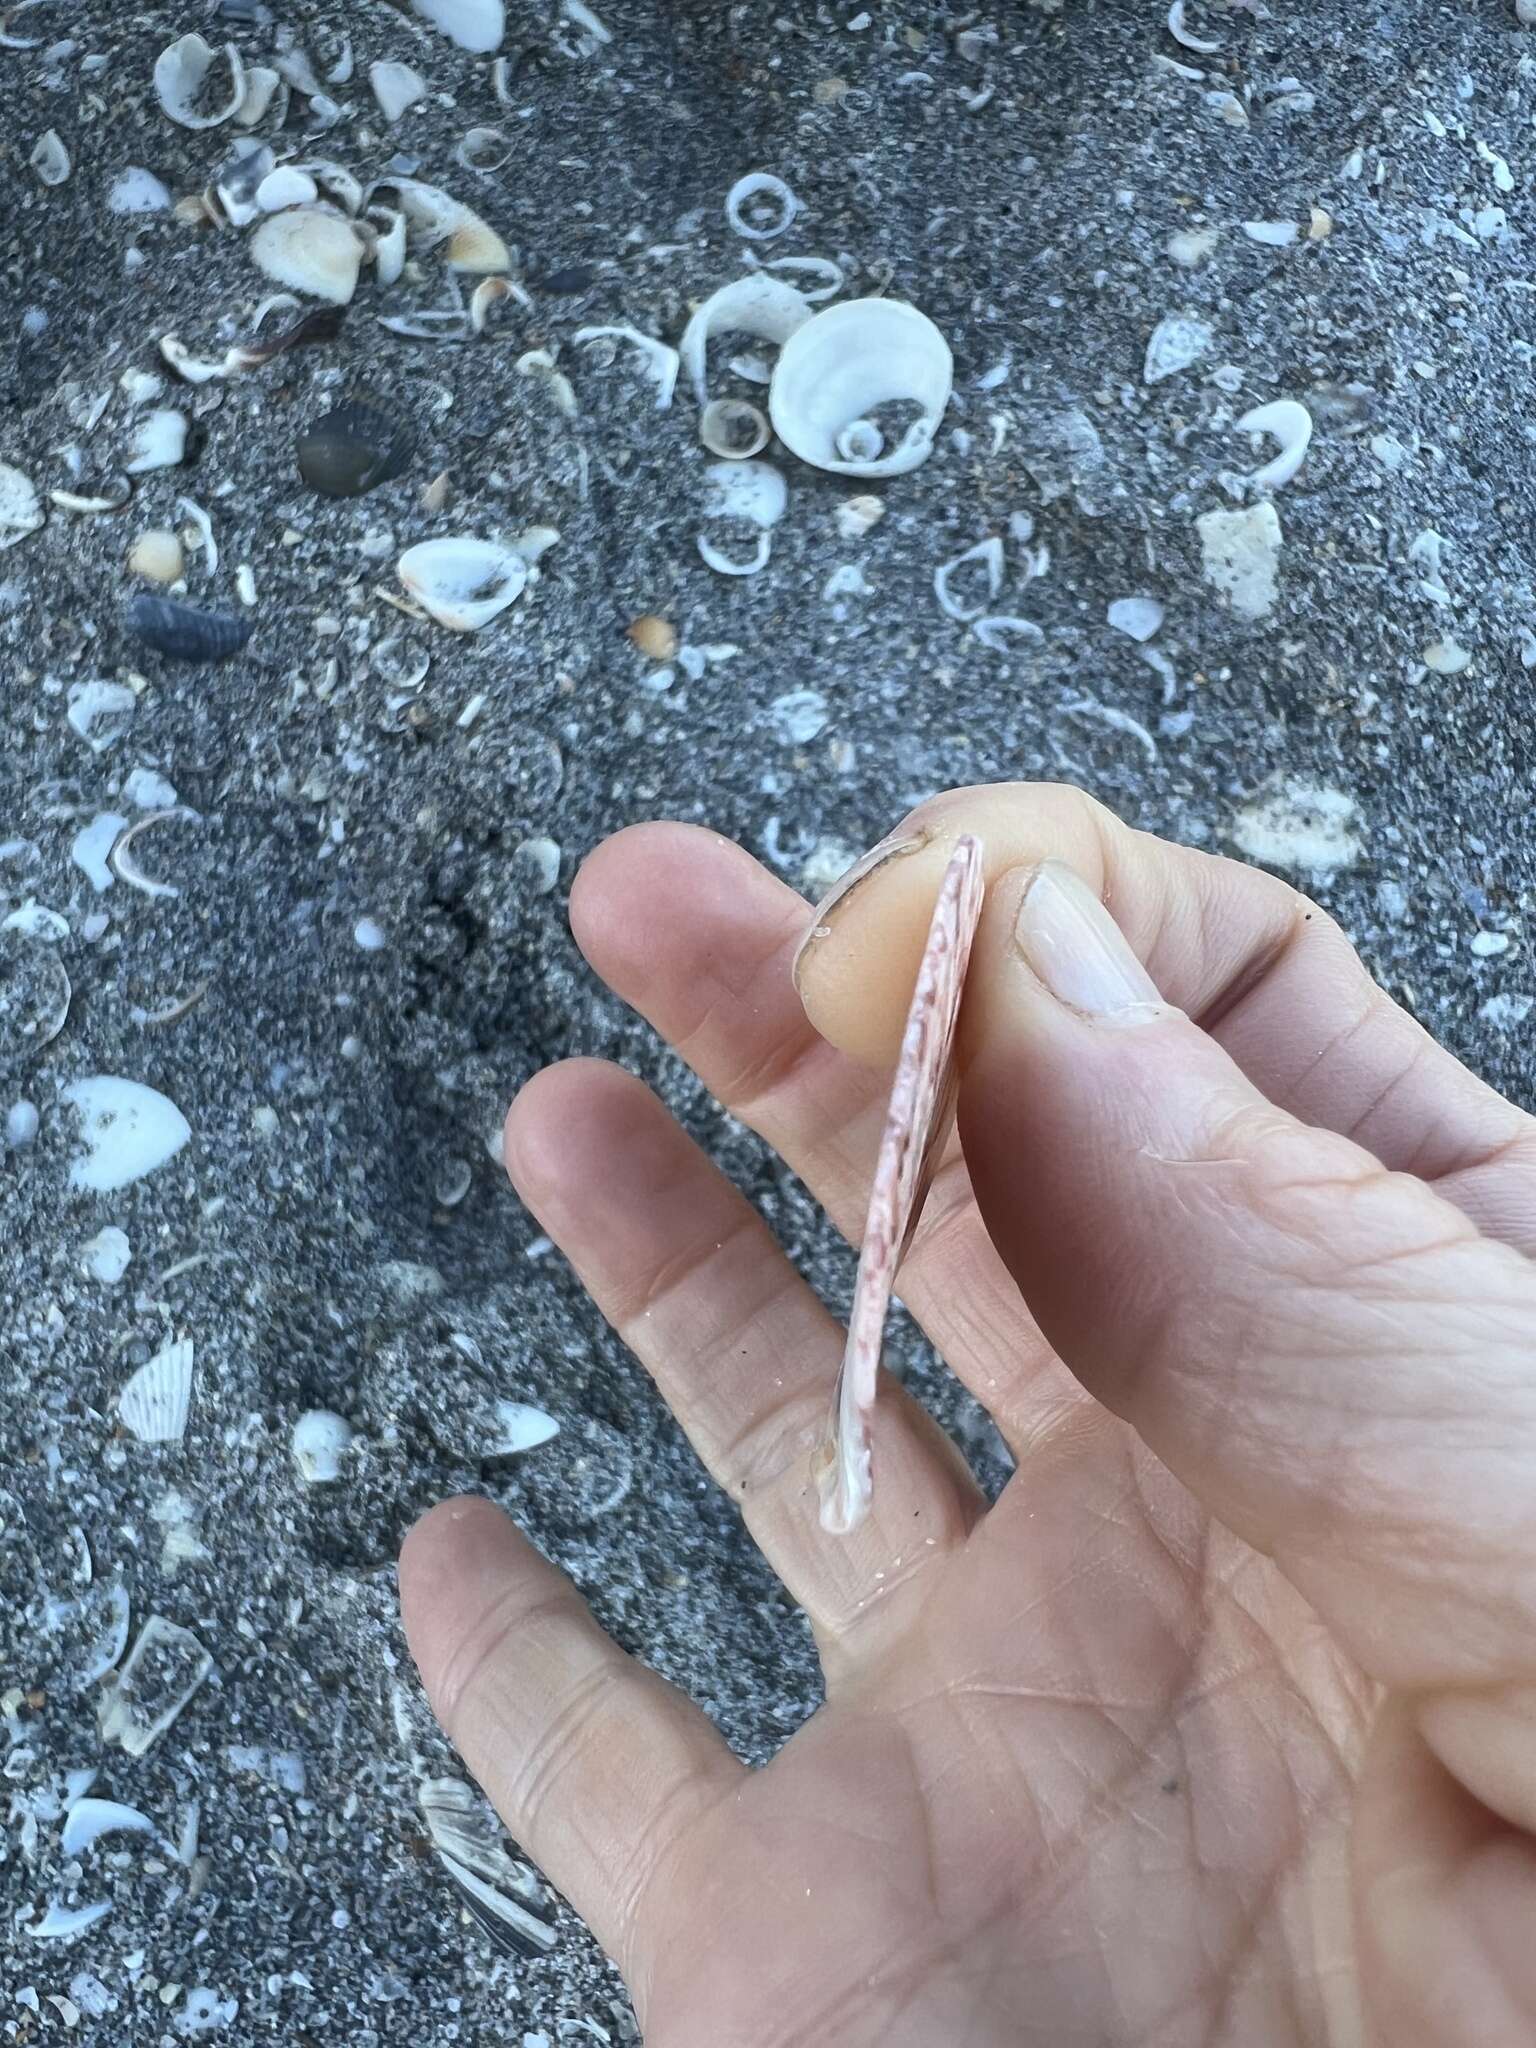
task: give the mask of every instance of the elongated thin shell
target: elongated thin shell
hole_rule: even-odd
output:
[[[868,1420],[876,1395],[884,1325],[899,1264],[906,1253],[953,1118],[958,1082],[952,1050],[965,977],[983,900],[982,843],[967,835],[958,840],[940,886],[908,1014],[871,1191],[846,1348],[838,1384],[829,1459],[821,1473],[821,1522],[830,1533],[848,1534],[865,1518],[871,1495],[871,1457]]]

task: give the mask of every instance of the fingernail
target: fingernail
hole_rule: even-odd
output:
[[[798,987],[803,963],[814,944],[830,935],[829,917],[870,876],[893,860],[920,850],[929,841],[926,834],[896,833],[877,843],[851,865],[816,906],[809,928],[796,953],[793,964],[793,976]]]
[[[1016,942],[1028,966],[1058,1001],[1091,1016],[1112,1016],[1146,1006],[1162,1006],[1158,989],[1101,901],[1076,872],[1064,863],[1046,860],[1035,873],[1022,900],[1016,927]]]

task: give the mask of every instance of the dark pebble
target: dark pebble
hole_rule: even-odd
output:
[[[127,629],[138,639],[169,658],[197,662],[219,661],[240,652],[252,637],[254,621],[227,615],[204,612],[162,597],[141,593],[130,602],[126,616]]]
[[[595,274],[588,266],[572,265],[556,269],[546,273],[536,280],[535,289],[553,295],[576,295],[588,291],[595,282]]]
[[[326,496],[343,497],[358,496],[403,473],[415,448],[409,430],[381,409],[363,400],[347,400],[300,433],[296,448],[299,471],[307,485]]]

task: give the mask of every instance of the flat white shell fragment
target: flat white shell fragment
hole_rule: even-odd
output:
[[[301,1480],[310,1485],[332,1483],[341,1477],[345,1452],[356,1434],[348,1419],[332,1411],[312,1410],[298,1417],[292,1432],[290,1449]]]
[[[45,518],[40,497],[30,478],[11,465],[0,461],[0,551],[13,546],[44,526]]]
[[[857,1527],[868,1511],[872,1483],[869,1417],[876,1396],[884,1326],[898,1267],[907,1250],[952,1121],[958,1084],[953,1048],[966,971],[982,905],[984,874],[981,842],[968,835],[958,839],[941,882],[908,1013],[872,1185],[845,1352],[838,1385],[831,1455],[821,1474],[821,1523],[829,1533],[847,1534]]]
[[[56,1902],[50,1905],[42,1919],[29,1925],[26,1931],[35,1939],[68,1939],[94,1925],[111,1911],[111,1902],[106,1899],[71,1908]]]
[[[312,204],[319,197],[319,188],[309,173],[294,165],[284,165],[272,169],[261,181],[255,190],[255,204],[262,213],[275,213],[290,207]]]
[[[508,1400],[496,1400],[496,1431],[486,1450],[486,1456],[516,1455],[537,1447],[553,1439],[559,1432],[559,1423],[541,1409],[525,1403]]]
[[[1241,617],[1257,621],[1273,610],[1278,594],[1278,571],[1283,532],[1273,504],[1266,501],[1241,511],[1212,511],[1197,521],[1206,579]]]
[[[845,475],[877,477],[907,473],[927,458],[952,391],[953,369],[950,348],[935,325],[914,307],[893,299],[869,298],[836,303],[815,314],[784,342],[770,385],[769,412],[778,437],[798,457],[816,467]],[[900,410],[899,439],[880,424],[878,416],[886,407]]]
[[[214,1668],[212,1657],[190,1631],[155,1614],[145,1624],[114,1684],[104,1691],[98,1706],[98,1722],[103,1743],[119,1742],[128,1756],[143,1756],[175,1720]]]
[[[1168,315],[1158,323],[1149,340],[1144,363],[1144,382],[1150,387],[1193,365],[1207,353],[1213,340],[1212,328],[1206,322],[1189,316]]]
[[[142,1443],[178,1442],[184,1436],[189,1413],[194,1365],[194,1344],[189,1338],[168,1343],[134,1373],[122,1388],[118,1400],[119,1416],[125,1427]]]
[[[67,1814],[61,1834],[61,1846],[67,1856],[75,1856],[106,1835],[117,1833],[155,1833],[153,1820],[135,1808],[112,1800],[86,1797],[76,1801]]]
[[[113,875],[107,860],[112,848],[128,821],[116,813],[103,813],[79,830],[71,840],[70,859],[86,876],[96,891],[104,891],[112,885]]]
[[[712,519],[745,521],[763,530],[778,524],[787,506],[787,485],[781,473],[770,464],[758,461],[712,463],[705,469],[705,517]]]
[[[512,604],[525,588],[529,575],[529,561],[513,546],[464,535],[423,542],[403,552],[396,569],[402,585],[438,623],[458,632],[475,632]]]
[[[413,105],[425,97],[427,90],[426,82],[409,65],[393,61],[373,62],[369,68],[369,80],[375,99],[386,121],[394,123]]]
[[[1154,637],[1163,624],[1165,614],[1163,605],[1156,599],[1144,596],[1133,596],[1113,601],[1107,608],[1107,621],[1111,627],[1138,642],[1144,643]]]
[[[168,210],[172,204],[170,191],[160,179],[144,167],[130,166],[119,173],[109,189],[107,200],[108,211],[118,215],[142,215]]]
[[[1243,222],[1243,231],[1253,242],[1272,247],[1285,247],[1296,243],[1300,231],[1294,221],[1254,221]]]
[[[761,241],[776,239],[791,227],[800,209],[800,202],[784,180],[773,173],[753,172],[737,180],[728,193],[725,204],[726,219],[734,232],[746,239]],[[763,217],[763,201],[767,201],[767,218]]]
[[[278,284],[334,304],[347,304],[354,294],[364,251],[363,243],[347,219],[323,206],[299,207],[265,217],[249,239],[250,254],[260,270]]]
[[[1235,844],[1247,858],[1323,879],[1353,866],[1363,850],[1356,829],[1356,803],[1348,793],[1332,787],[1290,778],[1260,793],[1238,812],[1231,832]]]
[[[699,405],[707,401],[707,351],[710,338],[728,333],[745,333],[781,346],[815,317],[809,301],[797,288],[779,279],[757,271],[721,287],[700,305],[687,324],[678,351]]]
[[[130,686],[103,680],[92,680],[69,685],[66,718],[72,729],[96,751],[101,751],[120,739],[138,700]]]
[[[185,414],[175,408],[158,408],[135,423],[123,465],[127,474],[136,475],[179,464],[184,457],[188,431],[188,421]]]
[[[241,107],[246,91],[243,63],[234,43],[225,43],[224,52],[231,74],[232,91],[228,101],[208,114],[196,111],[206,78],[215,61],[215,53],[199,34],[188,33],[162,51],[155,64],[153,75],[155,90],[163,111],[180,126],[196,130],[214,128],[231,118]]]
[[[115,1285],[123,1278],[131,1261],[131,1244],[125,1233],[118,1226],[107,1225],[99,1231],[81,1247],[81,1265],[88,1276],[103,1285]]]
[[[505,0],[413,0],[414,12],[440,30],[461,49],[477,54],[487,54],[499,48],[505,32]]]
[[[1294,400],[1277,400],[1250,410],[1237,421],[1237,431],[1270,435],[1279,445],[1279,454],[1249,478],[1249,487],[1257,493],[1278,490],[1295,477],[1302,465],[1313,434],[1312,418],[1306,407]]]
[[[7,1111],[4,1119],[3,1132],[6,1145],[15,1150],[24,1149],[35,1140],[40,1124],[40,1115],[35,1104],[23,1098],[12,1104]]]
[[[144,1084],[116,1076],[96,1075],[75,1081],[62,1090],[63,1099],[75,1107],[82,1118],[85,1151],[71,1163],[70,1184],[76,1188],[102,1193],[115,1191],[160,1168],[182,1148],[192,1134],[186,1119],[168,1098]]]

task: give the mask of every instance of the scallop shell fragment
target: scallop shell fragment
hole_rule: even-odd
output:
[[[348,219],[324,206],[295,207],[263,218],[250,240],[250,254],[263,273],[278,284],[337,305],[348,303],[354,295],[365,246]]]
[[[878,477],[906,474],[929,455],[953,386],[952,353],[937,327],[914,307],[896,300],[868,298],[831,305],[798,327],[783,345],[770,385],[769,408],[775,432],[792,452],[813,466],[843,475]],[[899,413],[888,429],[879,418],[889,408]]]
[[[872,1186],[828,1453],[820,1475],[822,1526],[831,1533],[850,1534],[868,1513],[872,1480],[869,1416],[876,1396],[884,1325],[899,1265],[909,1246],[952,1122],[958,1087],[954,1042],[968,961],[982,906],[984,877],[981,842],[966,835],[958,840],[941,882],[908,1013]]]
[[[197,113],[197,104],[216,55],[200,34],[188,33],[162,51],[155,64],[153,76],[155,89],[161,108],[173,122],[193,131],[219,126],[239,112],[246,95],[246,80],[241,56],[233,42],[224,44],[224,54],[230,69],[233,90],[228,103],[211,113]]]
[[[474,632],[515,602],[526,586],[530,573],[529,556],[517,546],[461,535],[426,541],[404,551],[396,566],[402,585],[438,623],[458,632]]]
[[[141,1443],[179,1442],[185,1433],[190,1407],[194,1361],[193,1340],[185,1339],[165,1345],[130,1377],[118,1396],[118,1413],[123,1424]]]
[[[98,1193],[111,1193],[158,1169],[179,1152],[191,1136],[190,1126],[174,1103],[153,1088],[117,1075],[90,1075],[69,1084],[60,1093],[81,1115],[84,1150],[70,1163],[70,1186]]]

